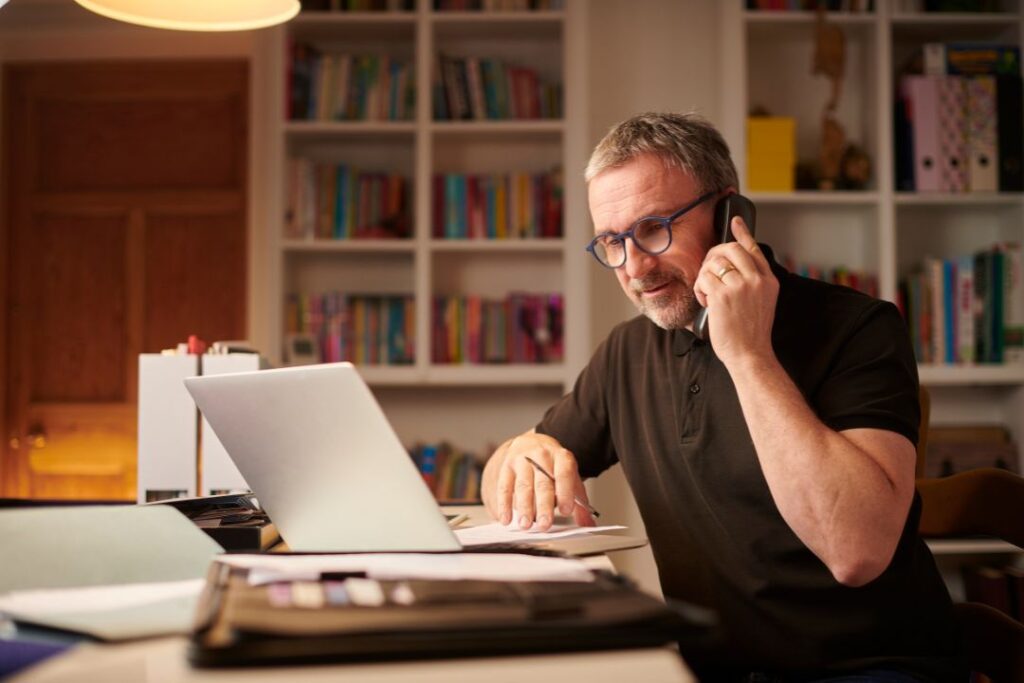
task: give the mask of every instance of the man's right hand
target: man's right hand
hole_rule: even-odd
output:
[[[531,431],[518,436],[502,445],[489,460],[484,471],[481,490],[483,501],[492,517],[506,525],[512,523],[522,529],[530,528],[536,523],[538,530],[546,530],[552,525],[556,508],[561,515],[572,515],[579,526],[592,526],[596,523],[586,508],[575,503],[574,496],[585,502],[589,502],[573,455],[554,438]],[[530,463],[527,456],[555,477],[554,483]]]

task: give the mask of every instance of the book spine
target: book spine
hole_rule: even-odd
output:
[[[1002,245],[1001,250],[1003,257],[1003,357],[1005,363],[1024,363],[1024,290],[1022,254],[1020,245],[1015,243]]]
[[[957,362],[968,364],[976,362],[975,352],[974,307],[974,259],[969,256],[958,258],[956,271],[957,309]]]
[[[932,346],[931,361],[935,363],[945,363],[946,353],[945,340],[946,342],[944,279],[944,273],[943,262],[938,259],[928,259],[927,264],[927,270],[929,277],[929,284],[931,300],[932,322],[931,334]]]

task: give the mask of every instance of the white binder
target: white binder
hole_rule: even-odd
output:
[[[179,497],[195,497],[197,489],[197,439],[198,412],[192,399],[185,387],[184,379],[199,374],[199,356],[186,354],[176,355],[140,354],[139,359],[138,424],[138,502],[142,503],[157,500]]]

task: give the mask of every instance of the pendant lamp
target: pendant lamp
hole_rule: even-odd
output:
[[[264,28],[288,21],[300,11],[300,0],[75,0],[79,5],[102,16],[121,21],[155,28],[192,31],[237,31]],[[7,0],[0,0],[1,5]]]

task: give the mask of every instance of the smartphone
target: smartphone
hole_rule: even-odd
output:
[[[718,236],[718,244],[735,241],[731,228],[732,219],[737,216],[741,217],[749,229],[752,235],[755,234],[756,212],[754,204],[747,198],[739,194],[731,194],[720,199],[716,205],[713,223],[715,232]],[[694,326],[694,332],[699,339],[707,341],[708,337],[707,324],[707,310],[702,308],[695,317]]]

